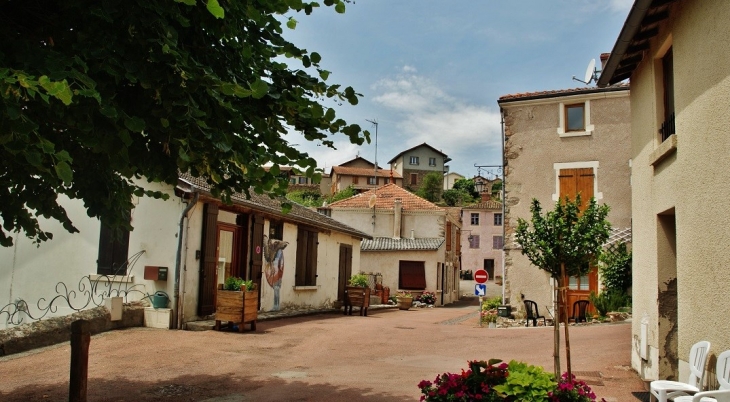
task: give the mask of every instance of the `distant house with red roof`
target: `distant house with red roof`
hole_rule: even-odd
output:
[[[351,186],[359,193],[370,190],[382,185],[393,183],[402,187],[403,183],[402,177],[399,173],[384,169],[380,167],[375,168],[375,164],[359,156],[351,160],[331,168],[329,174],[331,183],[330,192],[330,196]]]
[[[460,221],[444,209],[394,184],[390,183],[329,205],[326,212],[334,219],[366,233],[372,234],[373,238],[361,242],[360,266],[363,271],[382,274],[383,286],[389,287],[392,294],[401,289],[418,295],[424,291],[435,291],[438,305],[451,303],[459,299],[459,289]]]

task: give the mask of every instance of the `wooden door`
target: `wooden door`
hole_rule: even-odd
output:
[[[488,276],[490,280],[494,280],[494,276],[495,260],[493,259],[484,259],[483,262],[483,268],[488,274]]]
[[[198,315],[203,316],[212,314],[215,310],[216,277],[217,261],[217,229],[218,205],[207,203],[204,205],[203,216],[201,253],[202,255],[199,273],[199,286]]]
[[[352,274],[352,245],[341,244],[339,254],[339,265],[338,288],[338,300],[343,301],[345,300],[345,289]]]
[[[567,196],[570,200],[574,200],[577,194],[580,194],[581,202],[581,211],[585,210],[594,194],[594,184],[595,176],[593,168],[579,168],[577,169],[563,169],[559,171],[560,196],[561,200]],[[572,314],[572,307],[574,302],[580,300],[587,300],[591,291],[598,293],[597,267],[592,267],[587,275],[580,277],[572,277],[568,278],[567,302],[569,318]],[[560,320],[563,321],[562,315],[564,310],[560,310]],[[594,312],[593,306],[591,305],[588,311]]]

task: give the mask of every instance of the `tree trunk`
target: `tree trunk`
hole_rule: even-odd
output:
[[[560,306],[559,302],[560,294],[559,281],[556,280],[554,283],[554,312],[553,316],[554,336],[554,373],[556,379],[560,378],[560,372],[561,368],[559,346],[560,342],[559,321],[559,312]]]
[[[568,279],[565,272],[565,268],[564,263],[561,263],[561,272],[562,284],[561,289],[562,295],[562,299],[564,306],[564,313],[565,335],[566,358],[567,376],[568,380],[572,380],[570,349],[570,347],[568,317],[567,289],[568,283]]]

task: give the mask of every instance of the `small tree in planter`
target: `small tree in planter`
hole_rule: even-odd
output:
[[[258,300],[259,292],[252,280],[245,280],[235,277],[228,277],[223,284],[219,285],[216,297],[216,319],[215,330],[221,330],[221,321],[229,322],[222,327],[230,326],[233,323],[239,323],[239,331],[242,332],[245,323],[250,323],[252,331],[256,331],[256,324],[258,308]]]
[[[557,300],[558,304],[556,311],[564,308],[563,318],[565,325],[565,341],[568,378],[572,378],[568,321],[568,308],[566,302],[568,277],[585,275],[596,260],[609,236],[610,223],[605,219],[610,209],[607,205],[598,206],[593,197],[584,211],[578,194],[573,202],[567,197],[556,202],[555,209],[543,215],[539,200],[533,199],[530,209],[532,213],[532,229],[526,220],[519,218],[516,233],[516,241],[522,248],[522,254],[527,256],[533,265],[548,272],[559,284],[561,295]],[[559,341],[559,329],[557,323],[554,328],[555,342],[554,360],[556,378],[560,370],[558,345]],[[560,305],[561,299],[565,305]]]

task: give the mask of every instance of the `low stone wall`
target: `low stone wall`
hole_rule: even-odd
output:
[[[69,341],[71,333],[71,323],[77,320],[89,320],[91,335],[113,330],[131,327],[140,327],[144,325],[144,305],[140,303],[133,303],[123,305],[122,321],[112,321],[109,311],[104,307],[98,307],[61,317],[56,317],[21,325],[0,331],[0,356],[13,354]]]

